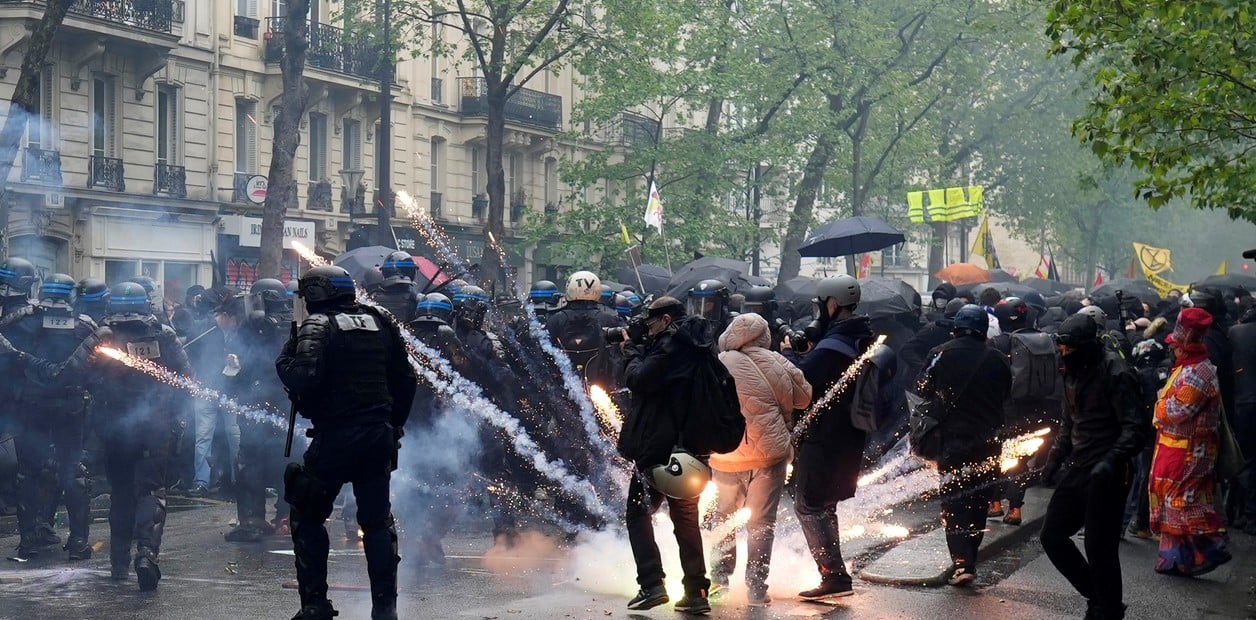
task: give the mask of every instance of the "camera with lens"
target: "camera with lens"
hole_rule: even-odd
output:
[[[782,318],[777,318],[771,323],[772,330],[779,338],[793,338],[795,333],[790,324]]]
[[[604,339],[609,344],[618,344],[625,341],[629,341],[636,344],[644,344],[648,337],[648,327],[646,323],[646,317],[643,315],[637,315],[629,319],[625,328],[619,328],[615,327],[603,328]]]

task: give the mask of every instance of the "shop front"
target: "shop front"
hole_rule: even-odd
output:
[[[221,282],[225,285],[242,290],[249,288],[260,276],[258,270],[261,252],[261,218],[238,215],[227,215],[222,217],[222,227],[217,239],[216,257]],[[315,247],[316,226],[314,221],[286,220],[283,227],[283,249],[279,279],[286,283],[300,274],[300,258],[293,248],[293,243],[297,242],[311,249]]]
[[[188,213],[167,213],[144,208],[130,208],[122,206],[96,206],[84,210],[80,219],[82,245],[73,248],[74,262],[82,265],[75,277],[87,276],[101,278],[111,285],[135,276],[146,276],[153,279],[169,302],[181,303],[187,288],[193,285],[211,286],[212,280],[212,264],[216,233],[215,215]]]

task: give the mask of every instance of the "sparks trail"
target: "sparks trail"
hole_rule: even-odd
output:
[[[111,347],[101,345],[96,348],[97,352],[145,374],[172,387],[186,391],[193,396],[216,404],[226,411],[256,422],[268,423],[278,428],[286,429],[286,417],[278,412],[267,408],[262,409],[246,407],[215,390],[205,387],[194,379],[165,368],[146,359],[138,358]]]
[[[792,440],[795,447],[802,441],[809,427],[819,415],[821,411],[834,399],[840,396],[855,380],[865,365],[869,364],[873,355],[877,348],[885,343],[886,335],[879,335],[871,346],[852,363],[840,377],[838,381],[833,384],[820,399],[814,401],[799,421],[793,432]]]
[[[607,438],[613,441],[617,439],[621,431],[623,422],[621,413],[614,402],[604,389],[596,385],[590,385],[589,390],[589,396],[606,431]]]
[[[423,213],[412,196],[407,191],[403,190],[395,193],[395,201],[410,217],[415,229],[421,234],[431,247],[441,254],[441,260],[461,271],[465,271],[465,264],[452,248],[452,240],[440,230],[438,226],[429,215]]]

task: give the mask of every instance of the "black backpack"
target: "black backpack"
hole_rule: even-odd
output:
[[[602,327],[595,312],[575,308],[565,311],[557,330],[552,319],[549,328],[558,340],[561,348],[566,352],[577,372],[585,380],[591,375],[597,376],[606,344]]]
[[[699,355],[690,381],[691,389],[687,410],[681,413],[680,435],[678,443],[689,451],[697,455],[732,452],[739,447],[745,434],[745,419],[741,412],[738,395],[734,379],[712,350],[704,348]]]
[[[1049,334],[1026,332],[1009,333],[1009,357],[1012,382],[1010,397],[1013,401],[1050,399],[1055,398],[1062,381],[1059,370],[1060,364],[1059,355],[1054,341]]]

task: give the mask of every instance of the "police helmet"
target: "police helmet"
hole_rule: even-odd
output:
[[[959,309],[952,321],[952,332],[956,335],[975,335],[985,338],[989,327],[989,316],[983,308],[974,304],[967,304]]]
[[[774,289],[764,285],[755,285],[743,292],[744,298],[741,312],[758,314],[770,322],[774,316],[777,306]]]
[[[155,281],[151,277],[145,276],[133,276],[126,281],[140,284],[147,294],[152,294],[156,289]]]
[[[28,260],[16,257],[9,257],[0,263],[0,296],[7,297],[29,297],[37,278],[37,272],[35,266]]]
[[[458,318],[478,328],[481,324],[488,307],[490,299],[488,295],[482,288],[472,285],[468,285],[463,287],[452,299],[453,308]]]
[[[440,293],[430,293],[419,300],[416,306],[416,313],[415,322],[436,323],[448,325],[452,322],[454,310],[453,304],[448,297]]]
[[[356,291],[353,279],[345,269],[335,266],[314,267],[301,276],[298,286],[298,293],[308,304],[319,304],[350,301],[355,297]]]
[[[560,294],[557,286],[554,282],[547,280],[540,280],[534,283],[529,293],[529,301],[535,306],[545,309],[550,309],[558,304]]]
[[[995,307],[994,312],[1002,331],[1008,332],[1023,328],[1028,325],[1030,309],[1028,303],[1018,297],[1010,297],[1000,301]]]
[[[107,302],[110,290],[105,281],[101,279],[88,277],[81,280],[77,283],[76,289],[76,301],[81,307],[85,304],[103,304]]]
[[[730,292],[726,284],[718,279],[706,279],[699,282],[688,291],[687,304],[687,310],[689,314],[701,316],[709,320],[719,320],[727,308]]]
[[[589,271],[579,271],[572,274],[568,279],[566,285],[566,300],[571,301],[598,301],[602,291],[602,286],[599,276]]]
[[[369,293],[373,293],[377,292],[383,287],[385,278],[380,268],[376,267],[371,267],[366,270],[363,275],[363,288]]]
[[[454,296],[464,287],[468,285],[467,281],[461,278],[456,278],[446,283],[444,287],[447,290],[450,297]]]
[[[670,455],[668,463],[651,467],[648,473],[651,486],[668,497],[680,499],[693,499],[701,494],[711,479],[711,471],[708,465],[689,452],[678,449]]]
[[[608,284],[601,284],[600,288],[601,290],[599,297],[599,300],[602,304],[612,308],[615,306],[615,292]]]
[[[383,286],[390,286],[398,284],[412,284],[416,278],[417,268],[412,256],[402,251],[395,251],[388,255],[380,270],[383,277]]]
[[[618,315],[623,318],[628,318],[634,313],[636,306],[631,302],[630,298],[623,294],[615,294],[615,309]]]
[[[68,310],[73,308],[77,284],[71,276],[61,273],[51,275],[42,282],[39,288],[38,301],[39,306],[46,308],[59,308]]]
[[[287,297],[290,299],[295,296],[298,289],[298,280],[294,278],[289,280],[285,285],[285,289],[287,293]]]
[[[1096,343],[1098,339],[1099,326],[1090,314],[1078,312],[1064,320],[1057,329],[1056,338],[1058,343],[1072,348],[1076,348]]]
[[[830,298],[835,299],[839,307],[854,309],[861,299],[861,289],[858,280],[852,276],[843,274],[835,277],[822,279],[817,285],[817,298],[822,302]]]
[[[147,318],[153,315],[152,309],[147,292],[140,283],[127,281],[114,285],[109,292],[107,308],[107,316],[113,320],[130,320]]]
[[[290,302],[286,286],[279,279],[269,278],[263,278],[254,282],[249,291],[253,309],[265,311],[264,313],[273,315],[278,312],[282,313],[289,308]],[[257,301],[261,302],[259,307]]]

